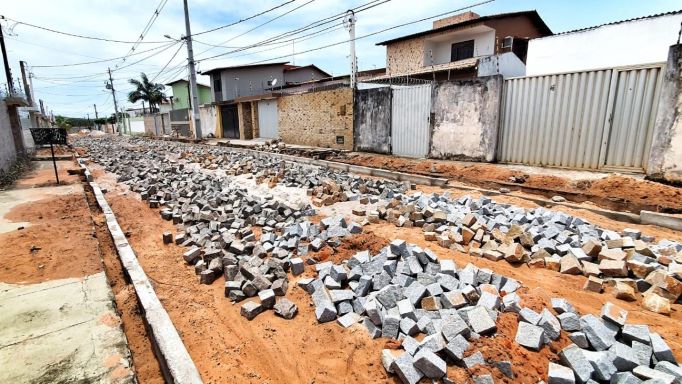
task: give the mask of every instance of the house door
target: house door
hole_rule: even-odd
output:
[[[270,100],[262,100],[258,102],[258,117],[259,137],[264,138],[278,138],[278,122],[277,99],[272,99]]]
[[[221,114],[222,136],[223,138],[227,138],[240,139],[239,130],[238,117],[237,104],[233,105],[227,105],[221,106]]]

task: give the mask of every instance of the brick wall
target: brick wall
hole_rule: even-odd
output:
[[[255,102],[251,102],[252,122],[252,124],[253,138],[257,138],[260,137],[259,127],[258,114],[258,101],[253,101]]]
[[[279,137],[286,143],[320,147],[353,150],[353,95],[350,87],[337,89],[279,97],[278,104]],[[337,135],[343,137],[344,144],[336,144]]]
[[[457,14],[446,18],[440,19],[433,21],[432,28],[435,29],[442,27],[459,23],[478,18],[481,16],[473,12],[469,11],[463,13]]]

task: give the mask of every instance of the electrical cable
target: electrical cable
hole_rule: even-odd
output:
[[[281,4],[269,9],[240,20],[221,26],[217,27],[204,31],[191,34],[192,37],[212,32],[232,26],[239,24],[267,13],[282,7],[297,0],[290,0]]]

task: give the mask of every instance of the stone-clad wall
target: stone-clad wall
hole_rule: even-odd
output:
[[[424,65],[424,38],[417,38],[398,42],[387,45],[387,61],[386,65],[387,71],[387,75],[399,75],[414,72],[422,69]]]
[[[279,136],[286,143],[320,147],[353,150],[353,94],[351,88],[341,88],[332,90],[313,92],[279,97],[278,105]],[[343,144],[337,144],[337,136],[343,137]]]

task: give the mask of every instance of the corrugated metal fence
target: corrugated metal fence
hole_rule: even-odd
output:
[[[394,155],[419,158],[425,157],[429,154],[430,138],[430,126],[429,122],[431,103],[432,84],[411,86],[391,86],[392,90],[391,128],[392,132],[392,151]]]
[[[624,168],[641,171],[646,165],[657,107],[662,73],[660,64],[636,69],[620,68],[508,79],[504,87],[498,146],[498,160],[504,162],[587,169],[612,168]]]

